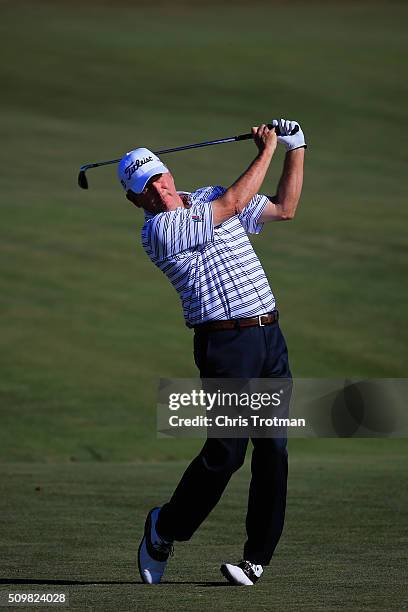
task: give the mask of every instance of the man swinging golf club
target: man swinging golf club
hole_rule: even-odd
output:
[[[194,358],[202,378],[291,378],[286,343],[279,327],[275,299],[263,269],[246,234],[259,234],[265,222],[287,220],[294,218],[302,189],[305,137],[298,123],[282,119],[273,121],[271,129],[265,124],[251,130],[258,152],[249,166],[229,188],[207,186],[189,194],[177,192],[172,174],[154,153],[143,147],[130,152],[119,162],[118,174],[127,198],[135,205],[144,209],[145,221],[142,231],[143,247],[153,263],[163,271],[179,293],[187,326],[194,329]],[[153,584],[160,582],[175,541],[188,541],[218,502],[233,473],[243,464],[249,438],[208,438],[199,454],[187,468],[169,501],[149,512],[138,554],[139,571],[143,582]],[[253,585],[263,573],[263,568],[269,564],[282,532],[286,505],[287,477],[287,438],[252,438],[251,479],[246,520],[247,540],[244,546],[242,562],[221,564],[221,572],[232,584]],[[258,195],[278,142],[287,149],[282,173],[275,196]]]

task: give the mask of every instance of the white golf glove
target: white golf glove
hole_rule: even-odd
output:
[[[297,122],[283,119],[278,120],[274,119],[272,122],[272,126],[277,127],[280,133],[277,138],[278,141],[286,146],[286,150],[289,151],[297,149],[302,147],[307,148],[304,135],[302,130]],[[295,134],[291,135],[291,133],[298,126],[298,130]]]

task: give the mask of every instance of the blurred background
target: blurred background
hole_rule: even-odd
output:
[[[178,2],[84,1],[32,2],[0,0],[1,97],[0,102],[1,273],[0,458],[10,479],[16,474],[6,463],[21,462],[20,472],[66,482],[67,472],[46,472],[44,466],[88,462],[106,465],[106,479],[113,462],[185,462],[201,445],[201,441],[156,439],[156,403],[158,378],[197,376],[192,355],[192,331],[185,328],[178,296],[162,273],[152,265],[139,244],[143,215],[126,201],[113,166],[88,171],[89,192],[79,189],[76,182],[80,164],[115,158],[136,147],[166,148],[248,132],[250,127],[279,116],[300,121],[308,143],[303,194],[295,221],[268,225],[253,242],[277,299],[295,377],[407,377],[407,248],[406,167],[407,80],[406,73],[408,8],[405,2],[225,2]],[[355,466],[365,457],[376,479],[363,501],[369,505],[407,455],[404,440],[292,440],[292,466],[326,465],[336,456],[333,468],[341,482],[344,456]],[[250,141],[176,153],[162,157],[172,170],[178,189],[190,191],[207,184],[230,185],[247,166],[256,152]],[[283,153],[277,152],[262,192],[273,194],[281,171]],[[368,476],[355,475],[350,500]],[[179,466],[168,481],[169,492],[180,472]],[[389,470],[377,476],[381,457]],[[302,481],[294,466],[293,476],[304,493]]]
[[[283,116],[301,121],[308,142],[303,197],[295,222],[268,225],[254,243],[276,296],[295,376],[404,377],[407,373],[407,219],[405,174],[407,155],[404,138],[407,108],[405,4],[391,3],[232,3],[156,2],[152,9],[140,2],[1,2],[1,205],[1,344],[1,459],[95,459],[116,460],[184,455],[184,444],[155,440],[155,403],[158,377],[193,377],[192,334],[184,325],[178,296],[161,272],[153,267],[139,244],[142,215],[125,200],[113,166],[88,171],[89,192],[80,190],[75,182],[80,164],[114,158],[139,145],[159,149],[243,133],[253,125]],[[256,149],[250,141],[166,155],[179,189],[190,190],[209,184],[230,185],[251,160]],[[279,150],[263,187],[264,193],[274,193],[284,156]]]

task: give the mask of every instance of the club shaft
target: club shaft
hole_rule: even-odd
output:
[[[183,146],[153,151],[154,154],[159,155],[174,152],[191,149],[209,146],[219,144],[243,140],[252,139],[253,135],[250,133],[237,136],[229,137],[221,139],[211,141],[207,141]],[[117,159],[104,161],[100,162],[96,162],[91,164],[87,164],[81,167],[81,170],[89,169],[112,164],[118,163],[121,161],[121,157]]]
[[[174,152],[204,147],[214,145],[245,140],[253,139],[253,133],[248,133],[235,136],[209,141],[202,142],[171,148],[154,151],[154,155],[161,155]],[[78,185],[84,189],[88,189],[88,183],[86,177],[86,171],[89,169],[113,164],[117,164],[121,161],[121,157],[116,159],[92,163],[81,166],[78,178]],[[295,127],[291,134],[295,134],[299,130],[299,126],[295,126]],[[275,129],[278,136],[280,133],[277,125]],[[268,128],[272,128],[272,125],[268,124]]]
[[[241,140],[253,138],[252,134],[246,134],[237,136],[211,141],[202,142],[183,146],[174,148],[166,149],[153,152],[157,155],[185,150],[225,143]]]

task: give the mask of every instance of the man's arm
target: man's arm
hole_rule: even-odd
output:
[[[273,120],[272,125],[279,128],[279,135],[277,138],[278,142],[285,145],[287,151],[284,163],[282,174],[278,184],[277,195],[268,198],[270,201],[263,210],[258,222],[289,220],[294,217],[301,194],[303,180],[304,150],[307,146],[305,141],[305,137],[300,126],[297,122],[283,119],[278,120]]]
[[[212,202],[213,212],[213,222],[215,226],[220,224],[227,219],[240,213],[259,190],[262,184],[276,148],[277,142],[277,137],[274,129],[270,129],[264,124],[257,128],[252,128],[254,139],[259,152],[257,156],[246,170],[224,193],[221,197]]]
[[[291,220],[295,215],[301,193],[303,180],[304,154],[304,147],[287,152],[281,177],[279,181],[276,195],[269,197],[270,201],[266,206],[259,219],[259,223],[271,221]]]

